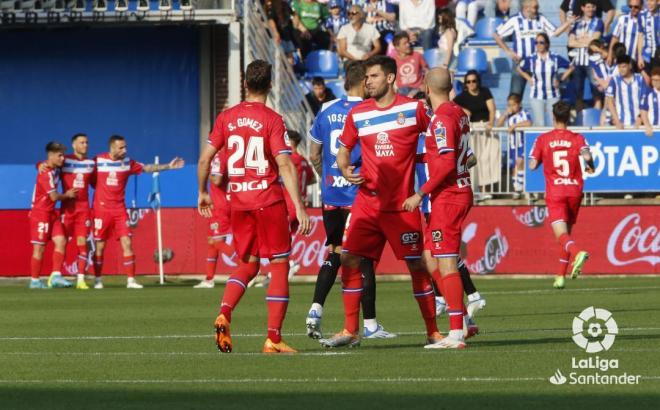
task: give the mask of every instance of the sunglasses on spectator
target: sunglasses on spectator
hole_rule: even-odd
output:
[[[632,9],[639,9],[637,10],[641,9],[641,5],[629,5],[629,8]]]
[[[358,15],[361,13],[357,12],[351,12],[353,11],[347,13],[349,16],[354,15]]]
[[[479,82],[475,79],[471,79],[473,80],[466,80],[465,83],[468,84],[475,84]]]
[[[536,41],[536,44],[545,45],[546,43],[546,42],[542,40],[540,41]]]

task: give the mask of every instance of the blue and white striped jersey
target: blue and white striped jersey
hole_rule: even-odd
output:
[[[507,126],[510,127],[526,121],[531,121],[531,117],[527,111],[523,109],[514,114],[507,117]],[[523,131],[515,131],[508,134],[509,140],[509,148],[516,148],[522,146],[523,136]]]
[[[571,35],[574,35],[578,38],[584,36],[592,36],[596,33],[603,33],[604,29],[604,25],[602,20],[595,17],[588,19],[585,17],[581,17],[573,26],[570,32]],[[574,56],[572,62],[575,66],[589,66],[589,60],[588,47],[574,48],[571,52]]]
[[[570,64],[565,58],[554,53],[550,52],[543,56],[538,54],[534,54],[520,61],[521,70],[531,73],[535,83],[531,87],[531,92],[530,97],[534,99],[548,99],[557,98],[560,96],[558,87],[555,87],[555,80],[560,69],[564,69],[568,68]]]
[[[618,38],[619,42],[623,43],[626,47],[627,53],[632,59],[637,59],[638,55],[637,51],[638,39],[638,33],[645,33],[640,15],[633,17],[629,14],[618,16],[614,30],[612,34],[613,36]]]
[[[535,39],[538,33],[544,32],[551,36],[556,30],[556,26],[552,23],[544,16],[539,13],[535,19],[528,19],[523,16],[522,11],[519,14],[511,18],[497,28],[497,34],[501,37],[513,36],[513,51],[523,59],[535,53]]]
[[[378,0],[377,2],[376,11],[368,11],[366,7],[370,4],[368,0],[364,2],[363,6],[366,18],[373,17],[378,17],[378,11],[390,13],[396,13],[395,6],[388,1],[384,0]],[[376,22],[371,23],[379,32],[388,31],[394,31],[395,29],[394,23],[382,19]]]
[[[607,62],[598,54],[594,54],[589,57],[590,66],[592,70],[595,77],[602,80],[606,80],[614,75],[618,75],[618,69],[616,65],[611,66],[607,65]]]
[[[606,97],[613,97],[618,115],[619,120],[625,125],[633,125],[640,114],[640,105],[646,86],[643,78],[640,74],[636,73],[627,81],[621,76],[613,76],[606,91]]]
[[[640,104],[640,110],[647,111],[649,119],[650,124],[654,126],[660,125],[660,90],[655,89],[647,87]]]
[[[640,15],[643,24],[644,34],[644,44],[643,53],[645,61],[649,61],[654,56],[660,36],[660,8],[656,8],[656,11],[652,13],[647,9],[643,10]]]

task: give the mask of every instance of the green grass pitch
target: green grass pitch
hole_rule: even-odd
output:
[[[408,282],[383,282],[378,285],[377,304],[379,321],[400,337],[388,340],[365,340],[359,349],[326,350],[304,335],[304,320],[313,292],[313,284],[292,284],[291,302],[284,328],[285,339],[302,354],[270,356],[259,353],[265,338],[266,312],[263,289],[249,289],[233,317],[234,353],[222,354],[216,350],[211,332],[223,286],[210,290],[191,289],[192,281],[180,281],[166,286],[150,285],[141,291],[126,290],[119,279],[109,280],[105,290],[84,292],[67,289],[30,291],[22,284],[3,284],[0,288],[0,409],[102,409],[111,408],[144,409],[258,408],[309,409],[379,408],[470,409],[495,408],[554,409],[660,408],[660,281],[656,278],[584,278],[568,282],[564,292],[551,289],[552,279],[503,279],[475,281],[488,306],[475,317],[482,331],[464,351],[429,351],[422,348],[425,339],[422,322]],[[642,374],[639,385],[553,385],[547,380],[557,370],[568,376],[573,356],[581,360],[591,356],[573,344],[571,327],[574,316],[590,305],[611,310],[620,330],[612,349],[597,355],[602,359],[618,359],[620,367],[603,374]],[[342,311],[339,285],[335,286],[326,305],[323,330],[328,334],[340,330]],[[438,318],[442,330],[447,328],[447,317]],[[589,375],[597,370],[578,370]]]

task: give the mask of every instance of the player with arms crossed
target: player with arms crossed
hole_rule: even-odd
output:
[[[312,142],[311,149],[311,159],[322,181],[321,185],[323,208],[323,220],[327,238],[328,254],[318,274],[312,303],[306,319],[307,335],[315,339],[322,339],[321,323],[325,301],[335,281],[340,265],[341,247],[346,225],[358,187],[347,181],[343,176],[337,165],[336,156],[339,149],[339,139],[349,110],[365,98],[365,69],[363,61],[347,63],[344,87],[347,93],[346,97],[325,103],[316,118],[309,132],[309,138]],[[396,335],[386,331],[376,320],[375,295],[375,273],[372,260],[363,258],[360,269],[364,278],[362,304],[364,323],[364,338],[388,338]],[[352,151],[350,159],[352,164],[360,162],[360,146],[356,145]]]
[[[64,163],[65,155],[65,145],[55,142],[49,142],[46,146],[47,160],[40,165],[40,171],[37,176],[29,217],[31,240],[33,247],[31,262],[31,281],[29,285],[29,289],[40,289],[49,287],[64,287],[69,283],[60,276],[64,260],[66,241],[61,221],[55,207],[55,202],[73,199],[76,197],[77,189],[71,189],[60,195],[57,189],[60,178],[60,169]],[[53,271],[46,286],[39,278],[42,266],[43,256],[47,241],[52,239],[54,244],[53,261]]]
[[[414,175],[418,135],[426,129],[429,123],[426,106],[423,102],[396,94],[393,87],[396,79],[397,66],[395,60],[384,56],[374,56],[365,62],[367,92],[370,98],[352,108],[347,116],[343,132],[339,139],[341,146],[337,155],[337,163],[345,178],[350,182],[360,186],[352,208],[342,252],[342,280],[345,317],[344,329],[330,339],[321,339],[320,343],[325,347],[359,346],[358,328],[360,304],[363,288],[363,281],[360,271],[361,257],[379,261],[386,242],[390,244],[397,258],[405,260],[412,277],[413,291],[426,326],[428,341],[432,342],[440,338],[435,319],[435,302],[431,279],[422,262],[422,230],[420,213],[418,207],[412,212],[405,212],[400,208],[403,201],[414,192]],[[359,174],[355,173],[355,166],[351,164],[350,153],[359,142],[361,146],[363,165]]]
[[[553,286],[558,289],[563,289],[565,285],[565,276],[571,256],[574,256],[572,265],[571,278],[575,279],[581,272],[584,264],[590,255],[586,251],[580,249],[571,237],[571,231],[576,222],[583,193],[583,181],[580,157],[585,161],[587,173],[594,173],[594,164],[588,145],[583,135],[568,130],[567,125],[570,118],[570,107],[566,102],[561,101],[553,105],[553,113],[555,129],[539,136],[533,144],[529,158],[529,169],[534,170],[543,162],[544,169],[546,192],[546,202],[553,231],[560,245],[560,252],[559,257],[560,267]]]
[[[434,68],[425,76],[426,92],[434,111],[425,139],[426,157],[429,169],[429,179],[416,193],[403,202],[403,209],[414,212],[427,194],[430,194],[431,206],[431,214],[427,225],[425,246],[435,260],[427,260],[427,267],[432,274],[435,283],[445,297],[449,319],[450,329],[448,336],[425,346],[426,348],[459,349],[465,348],[463,286],[458,267],[462,225],[472,205],[473,197],[469,167],[470,150],[469,146],[470,128],[469,118],[458,105],[451,101],[449,95],[452,89],[451,77],[449,71],[443,68]]]
[[[268,336],[263,348],[263,353],[295,353],[294,349],[288,346],[281,338],[281,329],[286,313],[289,297],[288,271],[289,267],[288,258],[291,248],[289,224],[280,176],[296,207],[296,214],[299,224],[299,233],[306,234],[310,231],[310,221],[299,193],[295,167],[290,158],[291,151],[284,122],[281,116],[265,105],[271,86],[271,65],[262,60],[256,60],[248,65],[244,76],[247,93],[245,101],[219,114],[209,137],[209,143],[201,154],[198,165],[198,211],[205,217],[211,217],[212,205],[207,189],[207,183],[210,161],[218,150],[226,148],[228,184],[231,210],[231,226],[239,259],[239,266],[227,281],[219,315],[215,322],[217,348],[222,352],[229,353],[233,347],[230,332],[232,313],[242,297],[249,283],[259,272],[259,257],[270,259],[271,273],[272,278],[267,291],[268,319]]]
[[[132,245],[125,202],[125,189],[129,177],[144,172],[150,173],[182,168],[185,162],[179,158],[175,158],[168,164],[142,164],[127,157],[127,145],[124,137],[115,134],[109,138],[109,152],[100,154],[95,158],[96,166],[96,182],[94,200],[94,237],[96,245],[95,272],[95,289],[103,289],[102,275],[103,259],[106,243],[113,232],[119,238],[123,254],[123,264],[127,279],[127,289],[140,289],[144,287],[135,280],[135,256]]]

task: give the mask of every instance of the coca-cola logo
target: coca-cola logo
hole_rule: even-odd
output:
[[[136,228],[138,224],[139,220],[142,220],[146,214],[150,213],[151,209],[141,209],[129,208],[131,209],[127,209],[128,221],[128,225],[132,228]]]
[[[311,226],[311,230],[307,240],[296,235],[293,240],[292,252],[290,258],[303,267],[308,267],[313,266],[318,267],[322,266],[326,255],[324,242],[325,238],[325,234],[323,225],[322,216],[310,216]],[[309,239],[316,237],[315,232],[319,229],[323,231],[319,237],[321,239]]]
[[[627,216],[618,223],[610,235],[607,246],[607,255],[609,262],[616,266],[623,266],[638,263],[647,263],[653,266],[660,262],[660,236],[658,227],[654,225],[643,227],[641,223],[641,217],[638,213],[634,213]]]
[[[470,271],[479,274],[484,274],[493,273],[498,265],[507,254],[509,247],[507,238],[504,236],[499,228],[495,228],[495,232],[486,240],[484,248],[484,256],[472,263],[467,263]]]
[[[534,206],[525,211],[521,212],[520,213],[519,208],[513,208],[512,211],[514,216],[517,221],[526,226],[531,227],[537,227],[542,226],[544,222],[548,215],[547,208],[545,207]]]

